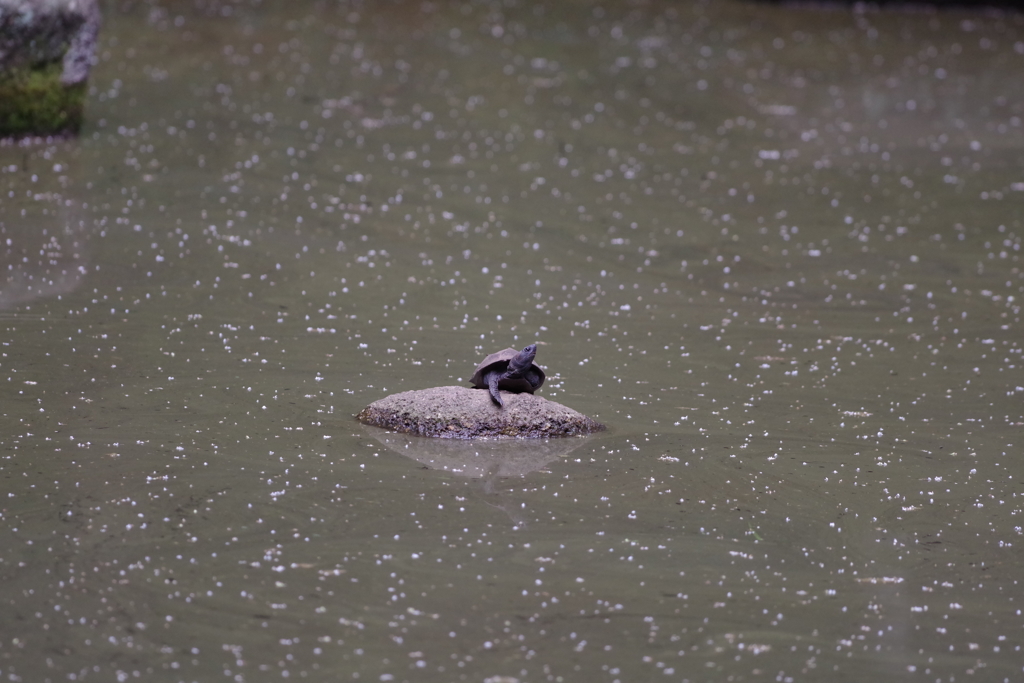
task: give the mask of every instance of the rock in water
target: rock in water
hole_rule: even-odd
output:
[[[81,125],[86,94],[86,81],[95,49],[100,22],[100,13],[98,0],[0,0],[0,136],[44,135],[77,130]]]
[[[444,386],[395,394],[371,403],[355,417],[363,423],[399,432],[435,437],[465,439],[496,437],[546,438],[582,435],[603,430],[604,426],[589,417],[562,405],[532,394],[503,392],[504,408],[494,405],[488,392],[457,386]]]

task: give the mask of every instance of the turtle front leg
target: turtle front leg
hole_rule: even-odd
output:
[[[503,407],[503,403],[498,386],[502,374],[495,371],[487,373],[486,379],[491,398],[499,407]]]

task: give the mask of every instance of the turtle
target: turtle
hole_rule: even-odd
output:
[[[546,376],[543,370],[533,362],[535,357],[537,348],[536,344],[531,344],[518,352],[511,347],[489,355],[480,363],[470,381],[474,388],[488,389],[492,399],[499,407],[503,407],[504,403],[500,394],[500,389],[518,393],[523,392],[532,393],[543,384]]]

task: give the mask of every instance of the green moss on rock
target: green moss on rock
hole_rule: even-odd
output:
[[[86,83],[64,85],[61,79],[63,66],[61,62],[53,62],[31,68],[21,67],[0,74],[0,136],[43,135],[65,132],[77,132],[81,126],[86,96]]]

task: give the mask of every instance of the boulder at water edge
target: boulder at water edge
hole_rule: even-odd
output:
[[[97,0],[0,0],[0,137],[50,134],[77,130],[81,125],[86,94],[86,81],[94,55],[100,22],[99,4]]]

